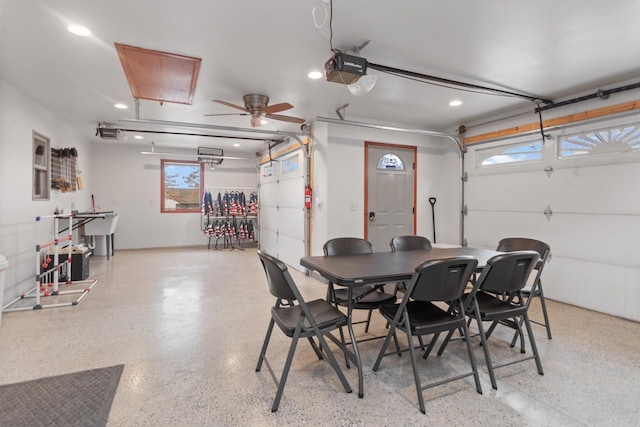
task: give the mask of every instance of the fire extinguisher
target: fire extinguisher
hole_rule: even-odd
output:
[[[311,200],[312,196],[311,189],[309,186],[306,186],[305,189],[305,208],[309,209],[310,207],[311,209]]]

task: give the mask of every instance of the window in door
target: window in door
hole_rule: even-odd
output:
[[[477,167],[485,167],[505,164],[522,163],[542,160],[542,141],[527,141],[522,143],[498,146],[477,150]]]
[[[195,161],[183,161],[161,160],[161,213],[181,213],[200,212],[202,190],[204,187],[204,171],[203,164]]]
[[[598,155],[617,154],[633,152],[640,152],[640,123],[631,124],[577,133],[559,137],[558,150],[558,158],[569,158]]]
[[[405,170],[405,167],[401,159],[397,155],[389,153],[382,156],[378,161],[377,165],[377,169],[394,170]]]

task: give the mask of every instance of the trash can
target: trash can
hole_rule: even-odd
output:
[[[2,308],[4,305],[4,300],[5,280],[5,273],[8,268],[8,263],[6,259],[3,255],[0,255],[0,326],[2,318],[1,314]]]

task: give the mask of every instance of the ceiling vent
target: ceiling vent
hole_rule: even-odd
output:
[[[223,150],[218,148],[199,147],[197,152],[198,156],[198,161],[202,163],[208,163],[214,165],[220,165],[223,161]]]

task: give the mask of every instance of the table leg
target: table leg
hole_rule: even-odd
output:
[[[363,376],[362,365],[356,338],[352,326],[353,297],[352,287],[348,287],[348,311],[347,315],[348,321],[347,326],[353,348],[358,374],[358,394],[359,398],[363,398]]]
[[[115,255],[115,251],[114,236],[115,233],[113,233],[110,235],[111,243],[111,254],[112,256]]]
[[[106,246],[107,260],[111,259],[110,258],[111,250],[111,244],[110,235],[106,235],[104,236],[105,238]]]

